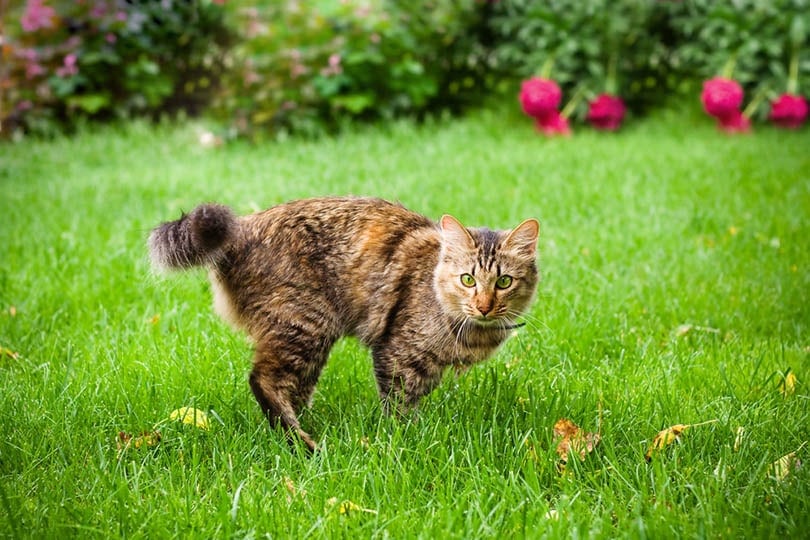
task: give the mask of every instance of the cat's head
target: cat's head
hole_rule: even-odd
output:
[[[452,216],[446,215],[440,220],[441,236],[441,248],[439,261],[434,276],[434,285],[440,302],[445,311],[455,318],[465,318],[481,325],[492,325],[506,328],[512,325],[517,317],[527,309],[534,296],[538,279],[536,252],[539,224],[534,218],[526,220],[512,230],[494,231],[487,229],[468,229]]]

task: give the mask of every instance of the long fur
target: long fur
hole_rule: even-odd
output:
[[[378,390],[387,411],[398,412],[414,405],[437,385],[448,368],[462,370],[487,358],[514,332],[516,319],[532,302],[538,277],[536,262],[537,220],[527,220],[511,231],[467,228],[448,215],[438,223],[398,205],[378,199],[345,197],[313,199],[292,202],[237,219],[226,206],[202,205],[177,221],[161,224],[148,239],[153,262],[161,268],[185,268],[197,265],[209,266],[217,311],[230,322],[245,330],[257,346],[249,382],[257,401],[272,424],[278,424],[313,450],[315,441],[299,427],[297,413],[309,402],[332,345],[342,336],[355,335],[371,350]],[[509,285],[499,289],[497,285],[500,276],[509,276]]]
[[[235,216],[227,206],[206,204],[197,207],[191,213],[182,216],[179,220],[163,223],[151,232],[148,242],[151,261],[156,268],[162,270],[188,268],[201,265],[213,265],[223,250],[235,237],[237,225]]]

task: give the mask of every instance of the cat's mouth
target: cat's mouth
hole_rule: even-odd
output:
[[[490,329],[505,330],[513,330],[525,326],[525,323],[512,323],[499,318],[483,317],[471,317],[472,321],[479,327]]]

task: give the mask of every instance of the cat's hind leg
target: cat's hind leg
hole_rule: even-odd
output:
[[[309,451],[314,451],[316,446],[313,438],[300,427],[297,412],[306,405],[311,396],[320,373],[326,361],[331,343],[326,343],[323,339],[307,336],[296,329],[279,329],[271,335],[266,335],[257,348],[253,367],[249,380],[252,391],[263,412],[272,426],[282,427],[291,444],[295,444],[295,437],[304,442]]]

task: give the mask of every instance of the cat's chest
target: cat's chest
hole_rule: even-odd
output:
[[[434,341],[436,348],[435,352],[437,356],[444,359],[446,363],[458,366],[471,365],[482,361],[489,357],[508,337],[507,331],[494,328],[479,328],[475,327],[467,328],[462,327],[454,332],[450,328],[450,335],[444,339]]]

